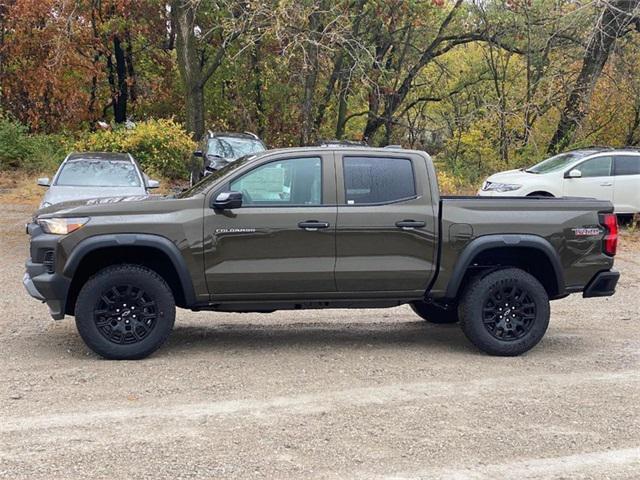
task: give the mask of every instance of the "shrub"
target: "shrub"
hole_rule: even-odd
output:
[[[29,157],[30,154],[28,142],[28,133],[26,127],[16,122],[2,118],[0,121],[0,166],[2,170],[13,169],[20,167],[24,159]]]
[[[65,137],[61,135],[29,134],[26,126],[6,118],[0,117],[0,170],[22,169],[30,171],[54,170],[65,155]]]
[[[109,131],[99,131],[86,134],[73,144],[73,151],[95,151],[128,152],[136,158],[146,173],[155,174],[174,179],[186,175],[188,162],[195,145],[190,137],[182,127],[171,119],[161,119],[140,122],[132,129],[119,128]]]

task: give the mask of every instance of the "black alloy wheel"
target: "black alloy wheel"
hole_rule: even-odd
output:
[[[491,291],[484,305],[483,312],[483,324],[492,336],[499,340],[506,341],[513,341],[524,337],[530,330],[535,322],[537,310],[535,302],[523,287],[516,285],[501,285]]]
[[[149,294],[140,288],[129,284],[114,286],[102,294],[98,300],[94,312],[94,322],[101,334],[109,341],[118,344],[133,344],[141,341],[149,335],[156,325],[157,321],[157,303]]]

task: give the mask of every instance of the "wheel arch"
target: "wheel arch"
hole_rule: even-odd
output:
[[[527,197],[541,197],[556,198],[556,195],[547,190],[541,190],[539,189],[527,194]]]
[[[173,292],[177,305],[181,307],[189,307],[195,304],[195,292],[189,271],[182,255],[176,246],[166,237],[150,234],[106,234],[87,238],[79,243],[73,250],[66,262],[63,271],[64,276],[72,280],[68,291],[65,308],[67,313],[72,315],[79,290],[89,277],[101,269],[111,265],[122,263],[131,263],[146,266],[163,277]]]
[[[517,267],[529,272],[540,281],[547,291],[550,298],[559,298],[565,294],[565,284],[561,261],[558,253],[548,241],[542,237],[533,235],[506,234],[508,235],[489,235],[476,238],[463,250],[454,268],[450,279],[447,285],[445,297],[451,299],[457,298],[466,283],[479,270],[493,270],[497,267]]]

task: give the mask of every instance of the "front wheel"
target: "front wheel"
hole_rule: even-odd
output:
[[[472,282],[467,288],[462,298],[460,312],[461,317],[460,322],[463,331],[469,340],[480,349],[488,354],[502,356],[517,356],[529,350],[539,343],[547,330],[550,314],[550,307],[547,292],[537,279],[525,271],[515,268],[509,268],[493,272]]]
[[[140,359],[148,356],[160,347],[167,339],[173,327],[175,319],[175,301],[171,290],[163,278],[148,268],[136,265],[125,264],[104,268],[88,280],[79,292],[75,308],[76,326],[81,336],[89,348],[103,357],[109,359]]]

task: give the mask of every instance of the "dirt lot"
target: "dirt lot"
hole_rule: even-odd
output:
[[[491,358],[472,348],[456,326],[432,326],[420,320],[406,307],[386,310],[330,311],[244,315],[180,312],[170,343],[151,358],[137,362],[106,362],[89,353],[79,339],[72,318],[57,323],[49,319],[46,307],[28,297],[20,284],[27,244],[23,229],[30,207],[4,203],[0,226],[1,292],[0,343],[0,479],[143,478],[264,478],[585,479],[640,478],[640,249],[627,241],[616,263],[623,275],[618,293],[612,298],[583,300],[579,295],[553,303],[552,323],[545,339],[537,348],[520,358]]]

